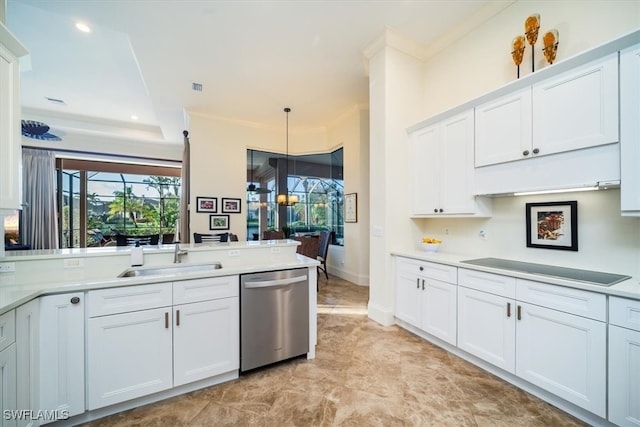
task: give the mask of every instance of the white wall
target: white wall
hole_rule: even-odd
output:
[[[640,274],[640,220],[636,218],[620,218],[619,192],[614,190],[589,194],[566,194],[561,197],[549,197],[494,199],[494,215],[490,220],[470,219],[411,220],[408,216],[408,187],[405,172],[407,168],[406,153],[408,140],[403,128],[497,88],[516,78],[516,70],[510,55],[510,43],[514,36],[523,33],[524,21],[530,13],[539,13],[541,17],[541,32],[554,28],[559,30],[558,60],[577,54],[638,28],[640,21],[640,1],[525,1],[518,1],[420,65],[413,64],[400,51],[388,46],[370,57],[371,163],[371,226],[383,228],[385,236],[371,238],[370,261],[371,282],[369,317],[386,324],[393,322],[393,280],[389,254],[395,247],[413,248],[424,233],[444,237],[443,250],[475,256],[500,256],[536,262],[559,263],[571,267],[597,269],[619,273]],[[555,250],[527,249],[524,240],[524,202],[548,200],[578,200],[580,215],[579,223],[580,251],[571,253]],[[520,74],[525,76],[530,68],[531,49],[528,45]],[[489,230],[489,239],[484,243],[476,235],[482,226]],[[543,61],[539,42],[536,46],[536,59]],[[418,68],[423,75],[417,83],[413,76]],[[445,226],[453,232],[448,236],[441,236]],[[420,100],[416,106],[415,92],[421,92]]]
[[[286,130],[283,112],[283,127],[278,129],[219,119],[193,113],[189,114],[191,153],[191,232],[209,232],[209,214],[195,212],[196,196],[218,197],[218,204],[222,197],[242,198],[242,214],[230,214],[230,231],[239,235],[243,239],[246,235],[246,149],[284,153],[286,146]],[[296,155],[330,152],[344,147],[344,169],[345,191],[358,193],[359,207],[363,207],[361,200],[368,203],[368,164],[361,165],[362,159],[368,157],[368,110],[355,106],[326,130],[319,129],[307,130],[295,128],[295,105],[289,116],[289,154]],[[359,284],[368,284],[368,239],[362,237],[363,229],[368,227],[367,209],[360,209],[358,222],[345,228],[345,249],[331,248],[328,260],[329,272]]]

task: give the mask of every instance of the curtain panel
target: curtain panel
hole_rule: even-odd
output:
[[[22,152],[23,170],[23,241],[33,249],[59,249],[56,198],[56,180],[55,155],[52,151],[23,148]]]

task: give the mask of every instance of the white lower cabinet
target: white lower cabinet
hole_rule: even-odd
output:
[[[516,375],[601,417],[606,418],[606,323],[526,303],[518,302],[517,309],[516,346]]]
[[[601,294],[459,268],[458,309],[458,347],[537,386],[601,417],[606,418],[606,297]]]
[[[496,295],[459,286],[458,291],[458,347],[490,363],[511,373],[515,373],[515,300]]]
[[[239,346],[233,344],[239,341],[239,309],[238,298],[223,298],[223,299],[186,304],[174,307],[174,335],[173,339],[174,351],[174,387],[237,369],[239,365]]]
[[[239,276],[229,276],[209,279],[201,279],[89,291],[87,359],[88,409],[92,410],[119,403],[239,369]]]
[[[15,310],[12,310],[0,316],[0,420],[0,426],[5,427],[13,427],[17,425],[17,416],[10,416],[18,409],[16,396],[17,392],[17,373],[15,331]]]
[[[616,297],[609,297],[609,304],[610,317],[609,322],[609,382],[608,386],[609,398],[608,403],[609,421],[621,426],[640,426],[640,301]]]
[[[457,268],[439,264],[403,258],[398,258],[396,268],[396,299],[395,316],[400,319],[452,345],[456,345],[456,325],[457,321],[456,312],[456,292]]]
[[[88,322],[87,365],[88,381],[88,409],[91,410],[172,388],[172,352],[171,307],[165,307],[91,318]]]
[[[39,384],[40,356],[40,299],[34,299],[16,309],[16,340],[18,380],[17,387],[17,407],[21,409],[34,410],[39,410],[40,406],[40,388]],[[39,420],[28,417],[23,417],[18,420],[18,426],[39,426]]]
[[[52,416],[40,421],[43,423],[80,414],[85,411],[85,328],[84,293],[67,293],[40,297],[40,304],[39,345],[40,349],[39,382],[40,410],[49,411]]]

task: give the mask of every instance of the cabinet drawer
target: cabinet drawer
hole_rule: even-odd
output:
[[[0,351],[6,348],[15,342],[15,310],[12,310],[0,316]]]
[[[577,289],[520,279],[516,279],[516,300],[526,302],[533,304],[604,322],[606,321],[606,295]]]
[[[457,268],[443,264],[436,263],[404,258],[397,258],[397,270],[402,272],[414,274],[454,284],[457,284]]]
[[[512,277],[461,268],[459,271],[459,278],[458,285],[509,298],[514,299],[516,294],[515,289],[516,279]]]
[[[172,305],[172,283],[168,282],[166,283],[143,285],[130,285],[132,286],[97,290],[88,292],[87,303],[87,317],[93,317],[135,311]]]
[[[179,304],[197,302],[239,296],[239,276],[218,277],[174,282],[173,287],[173,304]]]
[[[615,325],[633,330],[640,331],[640,301],[611,296],[609,299],[609,323]]]

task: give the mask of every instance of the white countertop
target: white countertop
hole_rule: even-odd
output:
[[[635,277],[610,286],[604,286],[550,276],[481,266],[477,265],[462,263],[463,260],[473,259],[474,257],[442,252],[430,253],[418,250],[399,250],[392,252],[392,255],[405,257],[454,266],[459,268],[463,268],[514,277],[528,280],[541,282],[596,292],[604,294],[617,296],[640,300],[640,277]]]
[[[184,273],[120,278],[116,276],[125,268],[94,275],[90,277],[82,276],[75,278],[64,271],[47,271],[45,275],[34,275],[27,280],[8,280],[0,281],[0,315],[33,299],[43,295],[84,291],[96,289],[154,283],[243,274],[254,272],[313,267],[319,265],[318,261],[297,254],[289,260],[274,262],[259,261],[233,265],[224,262],[222,269]],[[76,256],[84,258],[99,257],[130,257],[130,248],[112,248],[71,249],[44,251],[29,251],[0,259],[0,262],[23,261],[38,261],[55,260],[60,257],[71,258]],[[236,249],[261,249],[288,246],[296,247],[300,243],[293,241],[281,240],[277,241],[247,242],[224,244],[180,245],[189,249],[189,253],[215,253],[219,250],[227,252]],[[162,245],[145,249],[146,254],[161,254],[165,257],[170,257],[175,245]],[[182,265],[202,263],[203,260],[187,262]],[[173,264],[164,263],[151,266],[169,266]]]

